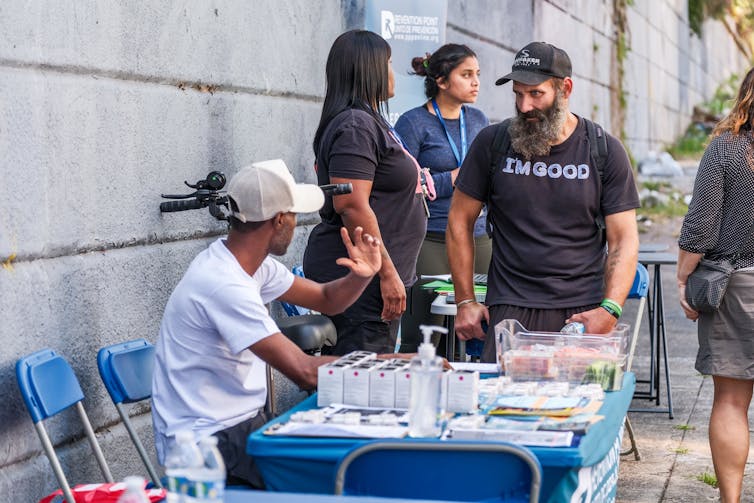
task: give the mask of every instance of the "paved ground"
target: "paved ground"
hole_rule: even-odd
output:
[[[712,397],[712,380],[701,376],[693,369],[697,348],[696,325],[685,318],[679,306],[675,282],[675,266],[662,266],[663,283],[674,418],[670,419],[667,413],[628,412],[634,429],[642,459],[637,462],[632,455],[622,456],[620,466],[617,501],[621,503],[690,502],[718,501],[718,491],[698,479],[705,474],[714,474],[707,436]],[[681,219],[658,226],[641,236],[641,242],[668,243],[670,253],[677,254],[676,242]],[[646,327],[641,332],[633,367],[638,379],[647,378],[649,363],[648,333]],[[753,456],[750,450],[744,483],[743,502],[754,502]],[[637,301],[628,301],[625,319],[634,319]],[[654,402],[635,398],[631,407],[646,408],[654,406]],[[661,407],[667,406],[664,377],[661,382]],[[647,389],[640,382],[636,389]],[[624,446],[628,446],[628,435],[624,439]],[[750,418],[750,432],[754,423]]]

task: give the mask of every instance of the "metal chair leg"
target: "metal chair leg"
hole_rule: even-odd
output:
[[[641,456],[636,443],[633,430],[629,419],[626,415],[625,425],[626,431],[628,434],[631,445],[630,448],[620,453],[622,455],[626,455],[634,453],[634,457],[636,461],[641,460]]]
[[[112,483],[114,481],[100,446],[96,439],[94,432],[81,402],[82,401],[76,402],[76,408],[79,415],[87,436],[91,445],[92,449],[101,471],[106,481]]]

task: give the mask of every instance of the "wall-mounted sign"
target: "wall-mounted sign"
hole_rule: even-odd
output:
[[[412,58],[435,50],[445,43],[447,12],[447,0],[367,0],[365,11],[365,29],[378,33],[390,44],[392,52],[392,62],[395,75],[396,95],[389,102],[390,115],[389,120],[394,124],[400,114],[425,102],[423,79],[412,73],[411,62]]]

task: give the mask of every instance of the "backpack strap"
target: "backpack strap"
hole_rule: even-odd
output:
[[[505,155],[507,154],[510,147],[510,136],[508,133],[508,129],[511,122],[510,117],[497,125],[496,131],[490,150],[489,184],[488,187],[488,202],[489,202],[492,190],[492,181],[497,168]]]
[[[595,167],[599,176],[599,193],[601,201],[602,186],[604,185],[604,174],[608,156],[607,141],[607,136],[602,127],[598,124],[588,119],[584,118],[587,131],[587,135],[590,146],[590,150],[591,156],[595,163]],[[604,217],[600,211],[595,220],[597,226],[602,235],[602,240],[605,241],[606,237],[604,233],[605,229],[605,224]]]
[[[486,217],[486,227],[488,235],[492,237],[492,215],[489,209],[493,187],[494,176],[504,156],[508,153],[510,146],[510,136],[508,132],[508,128],[511,122],[510,117],[497,125],[496,132],[490,148],[490,163],[488,177],[488,182],[487,203],[488,209]]]

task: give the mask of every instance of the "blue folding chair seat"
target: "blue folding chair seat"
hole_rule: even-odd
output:
[[[97,356],[98,369],[102,380],[120,416],[125,427],[155,486],[161,488],[160,480],[142,443],[131,423],[129,415],[124,405],[134,403],[151,398],[151,389],[154,364],[154,346],[142,338],[141,339],[114,344],[100,349]]]
[[[44,450],[52,466],[53,470],[68,503],[75,503],[71,490],[44,425],[45,420],[75,405],[86,434],[102,473],[107,482],[113,482],[112,476],[82,403],[84,396],[78,380],[68,362],[51,349],[44,349],[19,359],[16,364],[16,377],[21,394],[33,421]]]
[[[538,460],[527,447],[504,442],[478,442],[429,439],[406,439],[399,441],[386,441],[380,440],[362,444],[351,450],[340,460],[336,469],[335,494],[363,496],[461,501],[512,502],[536,503],[539,499],[542,479],[542,469]]]

